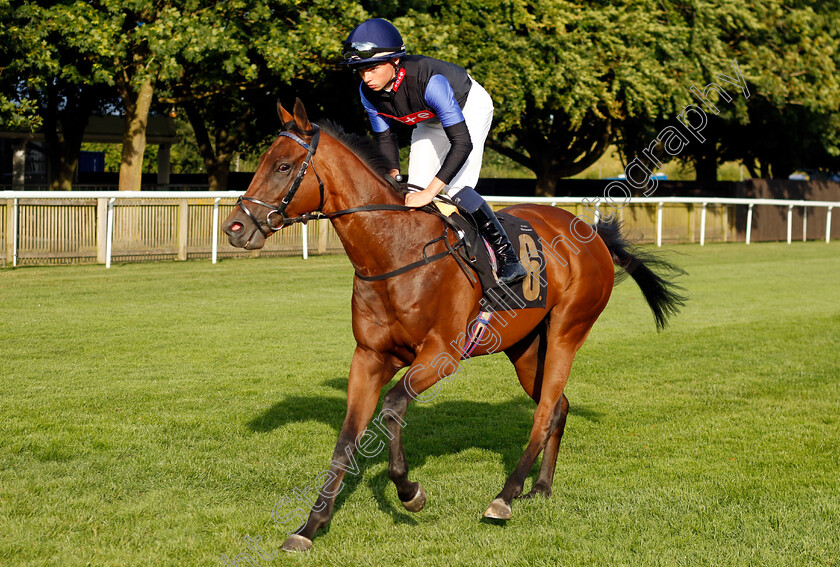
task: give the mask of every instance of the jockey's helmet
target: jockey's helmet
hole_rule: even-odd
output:
[[[342,54],[342,64],[347,65],[354,70],[379,64],[406,55],[406,49],[399,31],[389,21],[379,18],[373,18],[365,21],[353,29],[344,43]]]

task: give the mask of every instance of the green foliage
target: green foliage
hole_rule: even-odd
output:
[[[206,33],[198,32],[198,37],[174,57],[181,70],[178,77],[160,82],[160,100],[183,107],[196,135],[197,147],[211,179],[211,187],[222,188],[232,157],[238,153],[250,153],[259,147],[261,151],[279,128],[275,105],[282,85],[305,83],[310,91],[322,85],[336,58],[335,38],[363,15],[354,2],[307,1],[268,2],[264,1],[217,3],[201,14]]]
[[[798,168],[813,168],[840,169],[840,124],[835,113],[840,106],[840,30],[837,26],[839,10],[837,2],[800,2],[790,5],[779,1],[755,5],[751,10],[754,17],[747,31],[729,21],[719,21],[722,37],[729,42],[741,63],[753,94],[748,101],[738,101],[736,116],[726,115],[721,136],[722,154],[725,159],[742,159],[755,175],[785,177]]]
[[[457,61],[466,66],[493,96],[496,107],[496,123],[491,146],[535,171],[547,194],[552,192],[557,179],[580,172],[599,158],[609,144],[613,129],[630,116],[649,120],[674,111],[690,101],[685,76],[699,76],[704,55],[697,60],[685,51],[690,43],[710,42],[707,35],[692,29],[678,12],[667,12],[662,3],[650,1],[596,2],[585,6],[560,0],[526,1],[492,1],[474,0],[440,5],[440,15],[411,14],[397,21],[420,52]]]

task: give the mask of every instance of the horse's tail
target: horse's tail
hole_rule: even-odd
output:
[[[629,274],[640,287],[645,299],[653,313],[658,331],[667,326],[668,318],[676,314],[688,299],[679,292],[684,289],[673,281],[675,277],[686,273],[682,269],[655,254],[641,250],[626,241],[621,233],[621,224],[614,220],[609,222],[599,222],[596,226],[597,232],[606,245],[615,264],[624,270],[616,274],[616,284]]]

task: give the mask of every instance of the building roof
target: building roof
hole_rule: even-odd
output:
[[[121,144],[123,140],[124,118],[119,116],[91,116],[84,134],[83,143],[108,143]],[[146,143],[154,145],[163,144],[171,144],[178,141],[175,125],[173,120],[165,116],[149,116],[146,132]],[[6,131],[0,130],[0,138],[24,138],[34,141],[43,141],[45,137],[43,131],[34,132],[12,131]]]

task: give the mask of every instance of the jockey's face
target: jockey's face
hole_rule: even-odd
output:
[[[396,72],[395,66],[389,62],[387,62],[374,66],[358,70],[359,75],[364,83],[373,91],[379,91],[388,86],[394,80]]]

